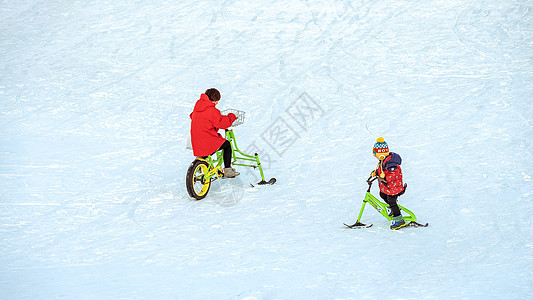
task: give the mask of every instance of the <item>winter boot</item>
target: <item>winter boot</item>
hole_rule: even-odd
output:
[[[402,215],[397,216],[393,217],[392,225],[389,227],[394,230],[399,229],[407,225],[405,221],[403,219]]]
[[[392,218],[394,217],[394,213],[391,211],[393,210],[387,209],[388,213],[388,216]]]
[[[226,178],[233,178],[241,174],[238,172],[233,168],[224,168],[224,172],[223,170],[224,176]]]

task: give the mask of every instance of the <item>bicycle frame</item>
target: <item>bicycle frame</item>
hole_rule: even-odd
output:
[[[259,157],[256,152],[254,156],[243,153],[238,147],[236,140],[235,135],[232,129],[225,129],[225,135],[226,139],[230,142],[232,150],[232,164],[238,166],[243,166],[248,167],[259,168],[262,180],[262,181],[266,181],[265,180]],[[204,177],[204,181],[213,181],[222,177],[221,171],[223,162],[223,157],[222,150],[218,150],[213,155],[209,156],[205,159],[197,158],[205,161],[209,164],[209,171]],[[213,157],[216,153],[216,159],[213,159]],[[236,163],[239,161],[245,161],[241,163]],[[243,163],[248,161],[248,164]],[[256,163],[255,165],[252,163]]]

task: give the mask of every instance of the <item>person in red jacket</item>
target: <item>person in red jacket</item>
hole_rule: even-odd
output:
[[[397,203],[397,198],[405,192],[405,187],[403,184],[401,165],[401,156],[393,152],[389,152],[388,146],[383,137],[379,137],[373,147],[373,154],[379,161],[376,169],[372,172],[371,177],[377,176],[379,184],[381,198],[390,206],[391,212],[390,216],[394,218],[390,229],[398,229],[407,225],[405,221],[404,221]]]
[[[232,151],[230,143],[218,133],[218,129],[226,129],[230,127],[237,118],[234,114],[222,115],[216,107],[221,97],[220,93],[217,89],[211,88],[204,93],[196,103],[192,113],[190,114],[191,122],[191,142],[193,150],[193,154],[198,157],[205,158],[213,154],[219,150],[223,150],[224,170],[223,169],[224,177],[232,178],[240,174],[235,169],[231,167]]]

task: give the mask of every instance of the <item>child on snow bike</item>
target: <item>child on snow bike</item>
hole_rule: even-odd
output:
[[[214,88],[210,88],[204,93],[196,103],[193,111],[190,115],[191,121],[191,142],[194,155],[205,159],[219,150],[223,150],[224,169],[223,171],[224,177],[231,178],[235,177],[240,174],[235,169],[231,167],[232,153],[232,149],[230,143],[218,133],[218,129],[226,129],[230,127],[237,118],[232,112],[227,115],[222,115],[216,107],[221,97],[220,92]]]
[[[388,215],[394,217],[390,229],[398,229],[406,226],[406,222],[404,221],[397,203],[397,198],[405,192],[405,187],[402,180],[401,159],[400,155],[393,152],[389,152],[388,146],[383,137],[379,137],[373,147],[373,154],[379,161],[375,170],[371,172],[371,177],[377,177],[378,179],[381,198],[390,206],[391,213]]]

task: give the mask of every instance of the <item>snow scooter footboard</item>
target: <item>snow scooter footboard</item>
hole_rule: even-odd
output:
[[[349,225],[345,223],[343,224],[349,228],[367,228],[372,226],[372,224],[368,225],[360,222],[366,203],[370,203],[372,207],[388,220],[390,221],[394,218],[388,215],[388,211],[389,205],[379,200],[370,193],[371,186],[376,177],[372,179],[368,178],[367,182],[369,185],[365,198],[363,199],[363,203],[358,217],[356,223]],[[408,214],[403,216],[404,221],[409,222],[406,226],[419,227],[427,227],[429,223],[423,224],[418,223],[415,214],[410,210],[404,207],[405,206],[398,205],[401,211]]]

